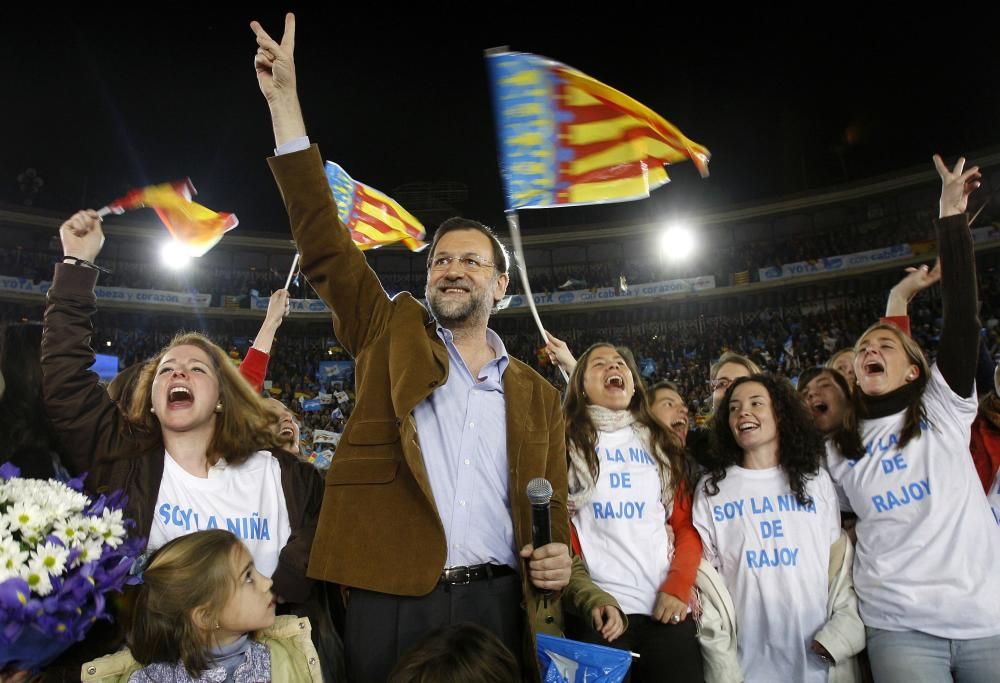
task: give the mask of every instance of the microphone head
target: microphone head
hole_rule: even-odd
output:
[[[527,486],[527,495],[532,505],[548,505],[551,499],[553,492],[552,484],[545,478],[535,478],[530,480]]]

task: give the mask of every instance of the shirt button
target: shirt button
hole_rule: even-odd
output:
[[[457,543],[455,543],[454,545],[453,543],[453,548],[457,549],[461,547],[461,544]]]
[[[546,623],[550,624],[554,622],[554,616],[552,615],[547,615],[545,618],[545,623]]]
[[[465,500],[461,500],[463,501],[460,501],[460,505],[464,507],[466,505],[466,501]]]
[[[470,428],[474,428],[475,427],[475,423],[474,422],[470,422],[469,425]]]
[[[470,465],[470,461],[469,459],[465,459],[464,462],[465,465]]]

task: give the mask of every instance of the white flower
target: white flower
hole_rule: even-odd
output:
[[[86,540],[87,534],[85,527],[87,521],[85,517],[77,515],[65,520],[57,520],[54,526],[52,533],[64,543],[68,547],[74,547],[80,544]]]
[[[40,507],[30,502],[24,501],[17,501],[9,509],[7,513],[10,521],[10,528],[15,532],[19,531],[25,535],[33,535],[43,524],[45,515]]]
[[[104,543],[100,540],[88,540],[79,545],[81,552],[73,566],[77,566],[88,562],[97,560],[102,556]]]
[[[17,575],[23,567],[28,557],[28,552],[21,550],[20,545],[11,539],[0,540],[0,572],[6,573],[8,578],[13,575]]]
[[[43,597],[53,590],[49,574],[44,565],[35,558],[29,564],[22,568],[20,575],[28,584],[30,589],[38,595]]]
[[[36,548],[32,555],[32,561],[38,560],[51,575],[58,576],[63,573],[69,553],[68,549],[52,543],[44,543]]]
[[[123,522],[123,510],[112,510],[105,508],[102,515],[102,521],[104,529],[102,536],[104,542],[112,548],[116,548],[123,542],[126,532]]]

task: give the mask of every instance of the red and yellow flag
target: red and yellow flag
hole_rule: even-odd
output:
[[[709,150],[686,137],[677,127],[638,101],[571,67],[540,56],[524,53],[500,53],[487,56],[493,95],[501,161],[501,173],[505,184],[508,210],[624,201],[648,197],[649,191],[670,181],[664,165],[691,160],[703,177],[708,175]]]
[[[327,178],[335,199],[341,221],[351,233],[353,242],[362,250],[376,248],[397,242],[401,242],[412,251],[420,251],[428,245],[424,242],[426,231],[423,225],[397,202],[383,193],[350,177],[342,167],[328,160],[325,166]]]
[[[178,181],[149,186],[135,190],[109,204],[107,208],[110,212],[116,213],[143,208],[153,208],[172,237],[193,256],[202,256],[218,243],[224,234],[238,225],[236,214],[214,211],[191,200],[197,193],[189,178]]]

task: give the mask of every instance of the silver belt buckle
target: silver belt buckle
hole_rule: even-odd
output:
[[[465,585],[471,583],[471,569],[467,566],[458,566],[456,567],[448,568],[444,570],[445,577],[447,582],[454,585]]]

